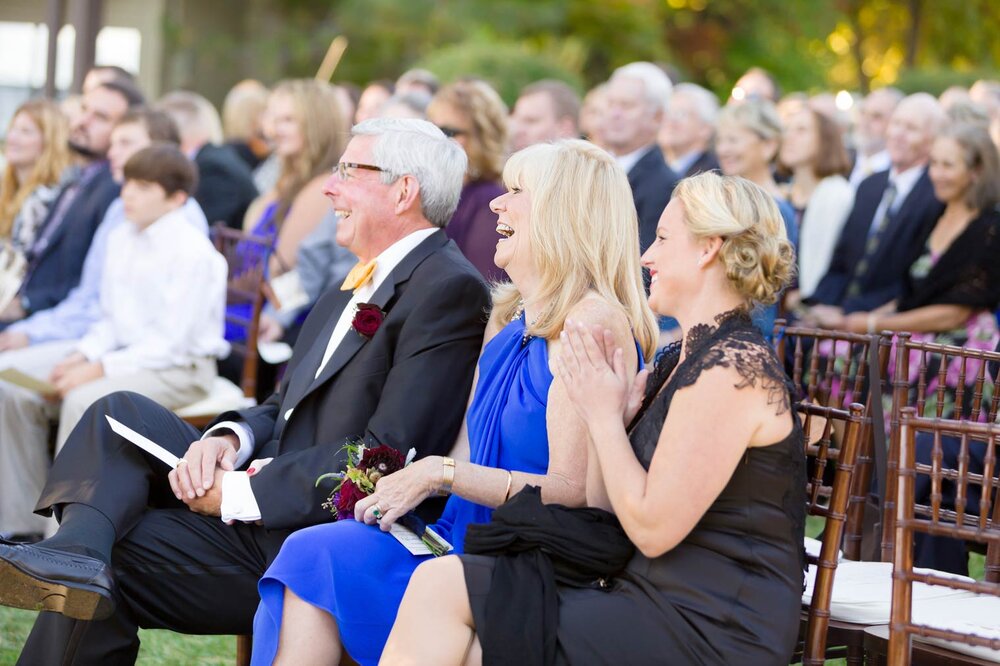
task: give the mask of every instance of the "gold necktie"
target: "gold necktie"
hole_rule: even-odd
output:
[[[376,261],[373,260],[366,263],[358,262],[350,271],[341,285],[340,289],[344,291],[350,290],[355,291],[370,280],[376,268]]]

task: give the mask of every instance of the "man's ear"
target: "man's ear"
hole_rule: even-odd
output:
[[[187,193],[182,190],[178,190],[168,196],[168,200],[173,206],[180,207],[184,205],[187,201],[189,197]]]
[[[698,266],[702,268],[707,266],[719,255],[724,239],[719,236],[714,236],[703,239],[701,251],[698,260]]]
[[[400,177],[396,182],[395,207],[395,212],[398,214],[409,210],[418,203],[420,191],[419,182],[411,175],[408,174]]]

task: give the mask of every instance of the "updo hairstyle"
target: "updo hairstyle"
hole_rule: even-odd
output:
[[[792,277],[795,261],[793,245],[788,241],[783,221],[773,197],[759,186],[744,178],[706,172],[680,181],[672,196],[680,200],[684,207],[686,226],[695,237],[703,238],[719,236],[723,239],[719,255],[729,281],[739,294],[749,302],[769,305],[775,302]]]

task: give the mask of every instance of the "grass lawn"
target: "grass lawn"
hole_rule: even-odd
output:
[[[140,630],[141,646],[137,664],[148,666],[188,666],[194,664],[209,666],[232,666],[235,662],[235,636],[192,636],[157,630]],[[0,607],[0,666],[14,665],[33,622],[36,612]]]

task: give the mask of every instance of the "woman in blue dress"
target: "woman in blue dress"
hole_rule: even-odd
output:
[[[627,177],[607,154],[587,142],[576,140],[530,147],[512,156],[503,171],[507,192],[490,203],[498,217],[495,262],[512,280],[494,287],[494,302],[465,425],[455,446],[457,460],[426,457],[378,481],[375,493],[357,503],[356,519],[302,529],[289,538],[259,584],[261,600],[254,623],[253,664],[337,663],[345,652],[362,665],[378,662],[411,573],[427,556],[415,556],[386,532],[398,518],[429,497],[451,491],[441,519],[431,527],[461,553],[467,525],[489,521],[492,510],[526,485],[540,486],[544,501],[580,507],[585,503],[587,451],[585,427],[568,399],[566,386],[553,376],[550,361],[559,350],[559,334],[567,320],[608,328],[626,351],[624,362],[634,370],[653,354],[657,325],[645,300],[638,258],[637,221]]]

